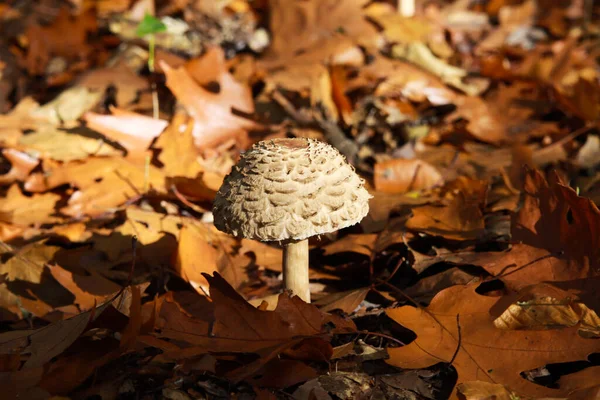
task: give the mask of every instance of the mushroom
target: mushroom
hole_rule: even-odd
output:
[[[283,285],[305,301],[310,302],[308,249],[308,237],[332,232],[358,223],[368,212],[368,200],[372,197],[364,187],[364,180],[355,173],[354,169],[336,149],[328,144],[317,140],[305,138],[267,140],[256,143],[244,154],[225,179],[215,198],[213,210],[214,222],[217,229],[235,236],[267,242],[279,242],[283,247]]]

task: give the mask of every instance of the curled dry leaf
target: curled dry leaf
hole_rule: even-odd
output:
[[[503,384],[510,390],[521,396],[542,397],[560,397],[569,394],[565,388],[548,388],[529,381],[522,377],[519,373],[549,364],[587,359],[588,355],[600,350],[600,343],[594,339],[585,339],[578,335],[576,327],[532,332],[528,331],[506,330],[495,328],[490,311],[500,299],[477,294],[475,290],[478,285],[454,286],[444,290],[434,297],[430,305],[425,309],[408,306],[386,310],[389,317],[416,333],[417,339],[406,346],[397,348],[389,348],[390,359],[386,362],[401,368],[425,368],[440,362],[452,362],[458,373],[458,384],[471,381],[478,381]]]
[[[146,152],[152,142],[168,125],[167,121],[153,118],[140,114],[115,108],[111,108],[112,115],[103,115],[91,112],[87,112],[84,117],[88,127],[102,134],[111,140],[120,144],[128,151],[128,156],[136,159],[143,160],[147,153]]]
[[[166,63],[161,64],[167,78],[167,85],[193,118],[195,122],[192,133],[195,144],[200,150],[210,150],[223,143],[233,139],[239,148],[245,148],[248,143],[247,130],[256,129],[260,127],[257,123],[233,113],[234,109],[249,114],[254,113],[254,102],[249,88],[235,81],[232,75],[225,70],[221,72],[218,80],[220,93],[213,93],[203,88],[195,82],[185,68],[181,67],[172,70]]]
[[[421,160],[415,159],[395,159],[377,163],[375,167],[374,181],[376,190],[386,193],[406,193],[412,191],[417,191],[431,188],[437,185],[443,184],[443,177],[435,167]]]
[[[494,321],[494,325],[500,329],[526,329],[530,330],[543,329],[554,329],[564,327],[571,327],[578,324],[581,331],[588,332],[593,335],[598,336],[600,332],[600,319],[596,313],[583,304],[574,302],[569,299],[558,299],[554,297],[540,297],[533,300],[519,302],[510,306],[505,310],[503,314]]]

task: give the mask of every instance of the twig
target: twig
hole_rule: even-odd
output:
[[[348,138],[336,123],[325,118],[320,112],[316,112],[311,115],[303,110],[297,110],[285,96],[281,92],[276,90],[271,95],[272,99],[280,105],[288,115],[289,115],[298,123],[305,125],[315,125],[321,128],[327,141],[339,150],[341,154],[345,156],[351,164],[354,164],[357,158],[359,150],[359,146],[352,140]]]
[[[407,345],[403,342],[389,335],[381,333],[368,331],[366,330],[362,330],[364,331],[359,331],[359,333],[381,337],[389,340],[393,341],[402,346],[403,346]]]
[[[449,360],[449,364],[452,364],[455,360],[458,354],[461,347],[462,337],[460,323],[459,319],[460,315],[461,314],[457,314],[456,317],[457,328],[458,338],[458,344],[454,353],[450,361]]]

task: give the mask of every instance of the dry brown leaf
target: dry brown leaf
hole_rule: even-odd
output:
[[[354,324],[337,317],[322,313],[314,306],[303,302],[296,296],[292,298],[285,294],[280,295],[276,309],[272,311],[261,311],[248,303],[216,273],[214,277],[205,276],[209,283],[211,300],[202,303],[201,318],[192,319],[182,311],[172,299],[167,298],[161,309],[158,324],[158,337],[174,339],[179,343],[179,349],[171,349],[164,352],[167,357],[179,359],[210,353],[230,352],[235,353],[257,353],[262,356],[251,364],[228,374],[229,378],[236,381],[255,375],[256,371],[272,359],[297,344],[305,344],[304,354],[323,362],[331,357],[331,346],[320,338],[328,334],[324,326],[329,323],[334,325],[334,331],[345,332],[352,332],[355,328]],[[313,353],[308,352],[310,348],[314,349]]]
[[[59,248],[45,245],[41,243],[34,243],[15,252],[9,247],[3,244],[1,251],[3,258],[0,268],[0,275],[7,274],[5,281],[0,284],[0,313],[3,320],[7,320],[22,319],[24,310],[38,317],[42,317],[48,313],[56,306],[68,304],[70,300],[69,295],[59,284],[49,278],[44,265],[51,260]]]
[[[167,121],[153,118],[140,114],[115,108],[111,108],[112,115],[103,115],[91,112],[87,112],[83,117],[86,122],[88,127],[102,134],[111,140],[118,143],[126,149],[128,153],[127,156],[137,160],[143,160],[147,155],[147,151],[154,139],[159,136],[168,125]]]
[[[389,363],[400,368],[425,368],[440,362],[452,362],[458,373],[458,384],[470,381],[480,381],[505,385],[510,390],[521,396],[542,397],[564,397],[569,392],[564,388],[552,389],[531,382],[522,377],[520,373],[552,363],[585,360],[589,354],[600,350],[600,343],[594,339],[585,339],[579,336],[576,328],[567,328],[543,331],[510,331],[498,329],[494,326],[490,311],[501,298],[488,297],[477,294],[475,290],[478,285],[454,286],[440,292],[426,309],[416,308],[408,306],[387,310],[388,316],[417,334],[417,339],[407,346],[387,349],[390,355]]]
[[[58,15],[51,25],[45,27],[35,24],[30,24],[25,34],[29,44],[26,61],[26,66],[30,75],[44,75],[48,64],[53,57],[62,57],[70,61],[84,60],[91,54],[92,48],[87,42],[87,34],[97,30],[95,15],[91,12],[85,13],[75,18],[69,14],[68,8],[64,7],[60,11]]]
[[[43,159],[49,158],[54,160],[67,162],[78,160],[83,160],[91,156],[119,156],[123,153],[104,141],[100,138],[95,139],[49,126],[49,127],[40,129],[35,132],[22,136],[18,142],[20,148],[38,158]]]
[[[47,122],[40,118],[35,118],[32,114],[32,112],[41,106],[31,97],[26,97],[19,102],[7,115],[0,115],[0,143],[6,146],[15,146],[20,138],[23,134],[23,130],[34,130],[41,126],[45,126]]]
[[[375,246],[378,236],[377,234],[351,234],[344,237],[322,247],[324,251],[324,255],[333,255],[342,252],[352,252],[364,255],[370,258],[375,251]]]
[[[255,264],[270,270],[281,272],[282,270],[282,250],[281,248],[266,244],[255,240],[245,239],[241,239],[241,247],[238,253],[246,255],[249,253],[254,253],[254,260]]]
[[[397,194],[430,189],[444,183],[443,177],[435,167],[421,160],[415,159],[395,159],[382,162],[378,162],[375,166],[374,180],[376,190],[380,192]]]
[[[124,64],[119,64],[117,66],[91,70],[80,77],[77,82],[77,86],[85,87],[96,92],[102,93],[111,85],[116,88],[116,102],[119,107],[123,107],[133,102],[138,97],[139,92],[149,89],[148,81],[134,72]]]
[[[61,218],[51,215],[56,213],[55,206],[60,197],[59,195],[53,193],[35,194],[31,196],[27,196],[22,193],[17,184],[13,184],[8,191],[0,203],[0,221],[22,226],[39,225],[46,223],[58,222]]]
[[[580,330],[597,337],[600,332],[599,319],[596,313],[580,302],[575,302],[568,298],[559,299],[554,297],[542,296],[532,300],[524,301],[522,300],[509,306],[494,322],[495,326],[500,329],[525,329],[529,330],[548,329],[553,329],[565,327],[571,327],[579,324]]]
[[[461,177],[440,189],[440,200],[438,204],[427,205],[413,208],[413,215],[406,223],[407,228],[432,235],[442,236],[448,239],[461,240],[474,239],[481,235],[485,227],[483,215],[488,187],[488,182]]]
[[[597,399],[600,392],[600,385],[597,379],[600,373],[600,366],[591,366],[580,371],[560,377],[558,382],[560,386],[565,388],[568,392],[568,396],[569,400],[592,400]]]
[[[563,184],[557,175],[553,174],[548,182],[538,170],[526,170],[522,208],[512,217],[511,232],[513,240],[518,243],[499,257],[499,253],[482,253],[476,263],[480,265],[493,275],[503,280],[509,287],[518,290],[522,287],[545,281],[551,281],[563,288],[574,291],[589,307],[598,310],[599,304],[594,286],[600,272],[598,243],[600,232],[600,212],[595,204],[589,199],[578,196],[575,190]]]
[[[101,99],[103,93],[98,91],[94,91],[82,86],[74,86],[60,93],[56,98],[40,107],[31,111],[32,117],[44,120],[53,126],[57,126],[61,125],[68,128],[79,126],[78,119],[86,112],[93,108]]]
[[[137,165],[121,158],[108,157],[110,158],[89,158],[82,162],[75,162],[59,164],[48,162],[43,163],[44,173],[33,173],[25,183],[25,189],[32,192],[43,192],[68,183],[79,189],[71,195],[67,207],[60,210],[65,214],[73,216],[89,215],[96,216],[113,209],[123,204],[131,198],[142,193],[145,187],[164,192],[164,176],[156,167],[150,166],[146,173],[144,165]]]
[[[2,150],[2,154],[6,160],[8,160],[11,164],[11,169],[6,173],[0,176],[0,185],[9,184],[18,181],[24,181],[33,169],[38,165],[39,161],[38,159],[24,152],[8,148]]]
[[[309,65],[328,60],[344,52],[358,44],[372,47],[376,45],[378,35],[374,27],[364,17],[362,8],[367,2],[363,0],[291,1],[283,0],[269,1],[270,26],[272,34],[272,41],[262,60],[263,65],[269,68],[299,64]]]
[[[419,16],[410,17],[406,17],[397,12],[391,5],[382,3],[373,3],[368,6],[365,11],[365,15],[372,19],[383,28],[383,35],[389,42],[396,43],[426,42],[429,35],[431,35],[434,27],[431,22]]]
[[[206,240],[206,232],[199,231],[194,225],[184,225],[179,232],[177,255],[175,265],[175,269],[181,277],[189,283],[199,294],[204,295],[208,294],[208,283],[203,274],[211,274],[217,270],[218,254],[217,250],[210,245]],[[236,281],[232,283],[237,287]]]
[[[177,177],[196,178],[203,169],[198,161],[198,151],[194,145],[194,141],[192,133],[194,122],[182,113],[176,113],[173,118],[170,124],[162,133],[158,138],[153,147],[161,149],[158,159],[164,165],[162,169],[165,175],[169,177]]]
[[[249,114],[254,113],[254,102],[249,88],[237,82],[227,70],[222,70],[218,80],[220,90],[218,94],[208,91],[195,82],[184,67],[173,69],[163,62],[161,65],[167,78],[167,85],[193,118],[195,122],[192,134],[196,145],[201,150],[209,150],[227,141],[234,139],[238,147],[243,149],[248,145],[247,130],[260,128],[258,124],[248,119],[233,114],[234,109]]]
[[[371,289],[367,287],[368,288],[361,288],[332,294],[322,298],[315,302],[313,304],[319,307],[320,310],[324,312],[330,312],[336,310],[340,310],[348,314],[352,313],[364,300]]]
[[[89,275],[79,275],[65,269],[58,265],[50,265],[48,268],[53,278],[76,297],[74,302],[78,307],[78,312],[87,311],[94,308],[97,304],[101,304],[109,297],[116,294],[121,288],[120,286],[109,280],[108,280],[92,270],[89,271]]]
[[[457,385],[457,389],[460,399],[469,400],[512,400],[515,398],[513,393],[511,393],[504,385],[480,381],[469,381]]]

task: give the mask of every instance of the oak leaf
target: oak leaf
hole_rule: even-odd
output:
[[[237,380],[246,378],[283,352],[303,343],[317,351],[312,353],[306,349],[302,352],[303,356],[310,354],[315,357],[328,359],[331,355],[331,347],[325,340],[330,332],[326,326],[332,324],[334,332],[351,332],[356,329],[353,323],[332,315],[322,313],[315,306],[305,303],[296,296],[290,297],[286,294],[280,295],[276,309],[272,311],[261,311],[248,303],[216,272],[214,276],[204,275],[210,286],[210,297],[212,301],[203,301],[202,312],[195,311],[196,318],[192,318],[179,307],[172,299],[167,298],[160,311],[158,323],[159,332],[154,334],[160,338],[175,340],[178,348],[165,351],[165,356],[176,359],[181,359],[209,353],[213,354],[226,353],[256,353],[261,356],[257,361],[231,373],[230,378]]]
[[[111,140],[118,143],[126,149],[129,157],[139,160],[143,160],[150,145],[154,139],[160,135],[163,130],[167,127],[168,122],[164,120],[152,118],[144,115],[116,108],[111,108],[112,115],[103,115],[91,112],[89,112],[83,115],[88,127],[102,134]]]
[[[388,349],[390,356],[389,363],[400,368],[425,368],[440,362],[452,362],[458,373],[458,384],[470,381],[479,381],[502,384],[519,395],[537,397],[560,397],[569,393],[563,388],[553,389],[536,384],[523,378],[520,373],[552,363],[585,360],[589,354],[600,351],[600,342],[595,339],[585,339],[578,335],[576,327],[542,331],[514,330],[503,330],[495,327],[490,311],[500,299],[479,295],[475,290],[478,285],[454,286],[444,290],[434,297],[430,305],[425,309],[408,306],[387,310],[388,316],[417,334],[415,341],[403,347]]]
[[[192,134],[194,138],[195,145],[201,150],[209,150],[229,140],[235,140],[240,148],[245,148],[248,144],[247,131],[259,128],[258,124],[246,118],[234,114],[233,109],[249,114],[254,113],[254,103],[250,89],[244,85],[237,82],[233,76],[224,68],[218,77],[219,93],[213,93],[203,88],[198,84],[184,67],[174,69],[164,62],[160,65],[167,78],[167,85],[193,118],[195,122]]]
[[[536,283],[550,281],[561,288],[573,291],[590,307],[597,311],[600,306],[595,287],[599,279],[600,265],[600,209],[589,199],[578,196],[575,190],[563,184],[557,174],[553,174],[550,180],[546,180],[540,171],[527,169],[522,197],[523,205],[512,217],[511,232],[514,243],[511,249],[499,257],[498,253],[481,253],[476,263],[493,275],[501,279],[511,288],[517,290]]]

